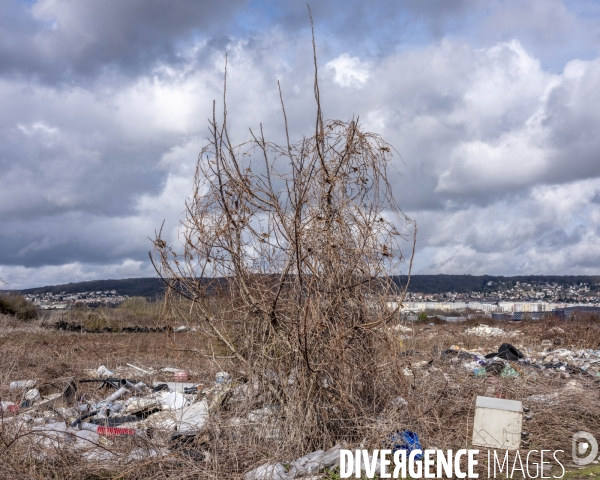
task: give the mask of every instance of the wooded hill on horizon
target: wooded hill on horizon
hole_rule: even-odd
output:
[[[432,275],[411,275],[408,291],[429,294],[450,292],[460,294],[475,292],[488,292],[497,290],[499,286],[510,288],[518,282],[539,285],[547,283],[556,283],[562,286],[589,284],[592,290],[600,289],[600,276],[583,275],[579,276],[537,275],[502,276],[484,275],[480,276],[436,274]],[[87,281],[17,290],[3,290],[24,294],[40,294],[49,293],[58,294],[63,292],[67,294],[78,294],[76,293],[116,290],[120,295],[139,296],[152,299],[163,296],[164,290],[164,284],[160,278],[129,278],[127,279],[114,279]],[[406,277],[395,276],[394,281],[401,286],[406,283]]]

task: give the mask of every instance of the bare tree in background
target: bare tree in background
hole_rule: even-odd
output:
[[[186,217],[182,223],[183,249],[179,252],[156,235],[153,262],[171,292],[191,299],[192,315],[200,319],[206,333],[212,335],[226,347],[256,391],[249,398],[247,408],[256,408],[256,398],[281,409],[277,424],[288,444],[299,450],[327,445],[335,439],[356,437],[361,426],[378,414],[389,399],[385,380],[379,377],[375,366],[391,349],[383,327],[398,316],[385,305],[391,295],[404,299],[404,292],[391,279],[405,261],[409,276],[417,225],[403,213],[393,198],[386,171],[394,157],[394,149],[377,134],[363,131],[358,121],[323,120],[317,72],[316,50],[312,35],[315,67],[314,90],[317,112],[313,135],[291,144],[283,99],[281,103],[287,141],[283,146],[266,140],[261,127],[245,144],[233,145],[228,132],[225,79],[222,123],[217,122],[214,103],[210,142],[199,155],[192,198],[186,203]],[[401,249],[403,244],[410,252],[407,258]]]

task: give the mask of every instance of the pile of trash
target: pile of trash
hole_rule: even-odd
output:
[[[9,386],[14,397],[21,397],[19,402],[1,401],[3,428],[17,432],[30,431],[38,450],[38,458],[45,458],[48,447],[67,447],[76,451],[85,459],[104,461],[115,459],[115,454],[104,447],[118,436],[151,440],[147,445],[153,448],[135,449],[127,455],[126,461],[150,456],[167,455],[181,443],[182,437],[195,436],[207,422],[210,412],[221,403],[232,387],[232,377],[226,372],[218,372],[213,383],[208,389],[202,384],[187,382],[190,372],[172,368],[163,368],[158,372],[128,364],[128,368],[121,368],[119,372],[110,370],[103,365],[89,372],[91,378],[76,380],[72,378],[58,380],[51,383],[40,383],[34,379],[12,381]],[[91,394],[81,394],[81,384],[99,384],[96,392],[101,393],[102,397]],[[172,382],[145,381],[140,378],[158,375],[172,375]]]
[[[566,349],[547,350],[543,352],[536,353],[525,350],[525,354],[509,343],[502,343],[496,352],[485,354],[478,351],[469,351],[454,345],[442,352],[442,357],[454,362],[460,362],[464,368],[471,371],[475,377],[481,378],[490,375],[498,375],[504,377],[519,377],[527,373],[531,375],[544,372],[546,374],[559,373],[566,378],[571,374],[582,374],[600,379],[600,350],[585,350],[573,351]]]
[[[480,324],[479,326],[470,328],[464,331],[465,334],[487,337],[494,336],[505,336],[510,335],[502,329],[495,327],[491,327],[484,324]],[[516,331],[510,333],[511,336],[520,332]]]
[[[1,401],[3,429],[16,435],[26,431],[33,447],[28,453],[38,460],[51,459],[59,451],[67,449],[82,459],[107,464],[111,462],[123,463],[156,457],[173,458],[177,455],[196,461],[208,461],[210,457],[209,449],[203,450],[200,442],[193,442],[206,431],[207,423],[221,405],[252,395],[252,385],[234,381],[228,372],[217,372],[210,386],[188,381],[189,377],[198,377],[197,373],[168,367],[155,370],[128,364],[113,371],[102,364],[97,370],[86,370],[88,378],[79,379],[69,378],[56,380],[51,383],[42,383],[35,379],[12,381],[9,386],[12,397],[21,399],[13,402]],[[318,450],[288,463],[274,463],[258,466],[245,475],[245,480],[291,479],[319,473],[323,469],[335,467],[339,462],[341,448],[345,448],[345,444],[336,446],[326,451]],[[274,418],[279,406],[265,405],[241,418],[236,417],[230,420],[232,426],[255,426],[265,438],[276,439],[280,434]],[[128,439],[135,440],[126,451],[113,448]],[[171,381],[150,381],[156,377],[172,377]],[[88,386],[97,384],[93,394]]]
[[[220,416],[214,411],[226,402],[235,403],[237,399],[251,396],[252,384],[234,381],[228,372],[218,372],[209,386],[187,381],[191,377],[198,377],[197,373],[168,367],[155,370],[126,363],[126,366],[112,370],[103,365],[94,370],[86,370],[87,378],[77,380],[73,378],[58,379],[49,384],[33,379],[11,381],[9,387],[13,397],[21,400],[13,402],[2,401],[2,427],[17,434],[27,431],[32,447],[28,453],[38,460],[51,459],[59,451],[67,449],[84,460],[106,463],[114,462],[123,463],[156,457],[167,458],[182,455],[195,461],[206,461],[210,459],[209,449],[198,448],[198,441],[192,449],[187,447],[205,432],[211,417]],[[245,474],[245,480],[254,480],[308,478],[339,465],[341,449],[348,448],[343,442],[328,450],[318,450],[291,461],[259,465]],[[274,420],[278,411],[277,405],[264,405],[242,417],[230,418],[230,425],[255,425],[265,438],[278,439],[280,432]],[[398,431],[391,435],[388,442],[393,450],[421,448],[416,432]],[[135,440],[126,451],[113,448],[128,439]],[[171,381],[150,381],[157,377],[172,377]],[[415,364],[415,368],[427,367]]]

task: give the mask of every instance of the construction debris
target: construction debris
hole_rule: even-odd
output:
[[[481,324],[476,327],[468,328],[465,332],[466,334],[471,335],[482,336],[486,337],[495,336],[508,336],[507,332],[499,328],[495,327],[491,327],[485,324]],[[512,333],[514,336],[515,332]]]

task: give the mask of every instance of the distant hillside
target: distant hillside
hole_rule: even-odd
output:
[[[501,287],[512,288],[517,282],[535,284],[556,283],[562,286],[576,285],[582,283],[587,283],[591,285],[600,284],[600,276],[543,276],[539,275],[507,276],[495,276],[487,275],[481,276],[436,274],[438,275],[415,275],[411,276],[408,291],[413,292],[425,293],[429,294],[451,292],[456,293],[485,292],[497,290]],[[394,281],[400,285],[405,285],[406,277],[394,277]]]
[[[413,275],[410,280],[409,291],[424,293],[438,293],[451,292],[458,293],[483,292],[497,290],[503,283],[506,288],[510,288],[518,282],[539,284],[550,283],[557,283],[563,286],[575,285],[581,283],[587,283],[593,285],[600,284],[600,276],[539,276],[533,275],[504,277],[498,276],[445,275],[440,274],[436,275]],[[28,294],[57,293],[65,292],[69,294],[80,293],[87,291],[95,291],[116,290],[120,295],[139,296],[154,298],[162,296],[164,292],[164,286],[161,280],[157,278],[129,278],[131,279],[108,280],[99,280],[43,287],[21,290],[20,293]],[[406,277],[394,277],[394,281],[401,286],[406,283]],[[492,281],[492,285],[487,284]]]
[[[63,292],[71,294],[94,291],[116,290],[120,295],[139,296],[150,298],[163,295],[164,289],[164,283],[158,278],[131,278],[129,279],[107,280],[98,280],[42,287],[20,290],[20,293],[27,294],[35,294],[52,293],[57,294]]]

